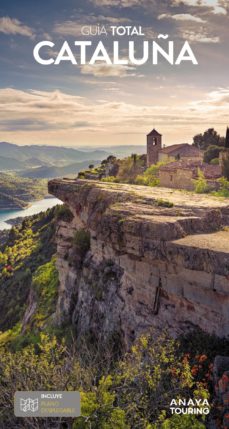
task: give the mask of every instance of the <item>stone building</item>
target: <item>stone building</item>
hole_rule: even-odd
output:
[[[148,167],[152,165],[157,163],[159,159],[159,152],[161,151],[162,147],[162,135],[158,133],[154,128],[147,136],[147,165]]]
[[[162,148],[162,135],[154,129],[147,135],[147,165],[148,167],[160,161],[164,162],[168,162],[177,161],[182,159],[187,160],[195,159],[196,160],[203,160],[203,153],[197,148],[187,143],[180,144],[176,144],[166,147]]]
[[[193,159],[198,160],[202,160],[203,158],[203,153],[197,148],[187,143],[182,143],[184,144],[174,144],[174,145],[163,148],[159,153],[159,158],[158,160],[162,162],[169,162],[178,161],[182,159],[185,160],[189,160]]]
[[[198,178],[198,171],[202,171],[207,182],[210,188],[217,189],[217,179],[222,176],[222,170],[220,165],[212,165],[204,163],[200,160],[182,160],[180,161],[172,162],[165,165],[160,168],[159,173],[160,186],[165,187],[192,190],[194,189],[194,184],[193,180]]]

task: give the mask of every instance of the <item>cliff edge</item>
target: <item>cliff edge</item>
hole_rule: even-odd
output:
[[[49,182],[49,192],[64,202],[70,208],[72,215],[66,219],[59,221],[57,229],[57,265],[59,272],[60,282],[57,318],[59,324],[71,321],[75,326],[77,337],[88,334],[97,341],[104,339],[119,338],[127,348],[137,336],[153,326],[160,329],[166,328],[175,336],[196,326],[221,337],[229,335],[229,200],[166,189],[80,180],[56,179]]]

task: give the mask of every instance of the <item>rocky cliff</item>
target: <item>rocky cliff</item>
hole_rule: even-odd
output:
[[[57,229],[57,266],[59,271],[60,283],[57,316],[59,324],[71,321],[75,326],[77,336],[90,335],[98,341],[101,339],[118,338],[127,346],[141,333],[153,326],[161,329],[165,327],[175,335],[196,326],[222,337],[229,335],[229,205],[227,200],[166,189],[76,180],[51,180],[49,184],[49,192],[66,203],[73,214],[69,219],[59,221]]]

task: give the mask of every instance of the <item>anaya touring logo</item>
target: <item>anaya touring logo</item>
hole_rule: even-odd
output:
[[[183,415],[187,414],[198,415],[208,415],[210,411],[210,407],[209,403],[207,399],[187,399],[189,400],[182,398],[184,399],[173,399],[170,404],[171,415],[172,414],[176,414]]]

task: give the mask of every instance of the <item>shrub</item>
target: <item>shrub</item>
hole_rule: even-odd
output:
[[[37,296],[38,304],[38,309],[39,316],[43,316],[45,319],[55,311],[56,304],[57,298],[57,292],[58,288],[59,280],[58,272],[56,268],[56,260],[54,256],[50,262],[40,266],[36,271],[33,276],[32,282],[32,286],[36,292]]]
[[[154,187],[159,185],[159,179],[156,177],[147,177],[143,175],[138,175],[135,180],[135,184],[139,185],[148,186]]]
[[[209,188],[203,172],[199,169],[198,170],[198,178],[193,180],[195,188],[195,192],[199,194],[205,193],[209,192]]]
[[[227,197],[225,198],[229,197],[229,181],[224,177],[221,178],[217,180],[220,184],[220,189],[216,192],[215,192],[212,194],[216,196]]]
[[[115,183],[119,183],[119,181],[117,177],[113,176],[107,176],[109,177],[105,177],[101,179],[102,182]]]
[[[222,148],[218,146],[210,145],[204,153],[204,159],[203,157],[204,162],[209,163],[214,159],[220,158],[219,157],[219,155],[222,150]]]
[[[170,418],[165,420],[161,427],[161,429],[191,429],[189,428],[196,429],[204,429],[206,428],[205,424],[201,423],[195,416],[191,415],[174,415]]]
[[[138,175],[135,180],[135,183],[139,185],[152,186],[150,187],[158,186],[159,184],[159,182],[158,173],[161,166],[165,165],[165,163],[163,162],[158,162],[157,164],[153,165],[146,169],[146,170],[142,175]]]
[[[133,346],[130,351],[115,365],[110,362],[110,355],[105,346],[100,360],[103,364],[103,370],[101,374],[98,370],[97,362],[98,356],[83,349],[83,360],[79,355],[76,348],[68,349],[63,342],[58,343],[56,338],[41,333],[39,345],[31,345],[13,353],[5,348],[1,349],[0,372],[0,405],[2,412],[0,418],[0,427],[15,427],[24,428],[25,420],[18,419],[12,414],[13,398],[16,385],[17,390],[23,390],[24,386],[29,390],[79,390],[81,394],[81,417],[74,420],[73,429],[106,429],[110,428],[119,429],[144,428],[161,429],[190,429],[204,429],[204,416],[170,416],[170,404],[172,399],[184,398],[209,398],[209,393],[202,383],[196,383],[192,374],[189,360],[183,355],[177,355],[178,341],[168,337],[166,333],[162,333],[158,336],[153,333],[142,336]],[[40,420],[40,424],[45,428],[58,427],[59,421],[65,422],[65,419],[51,419],[47,421]],[[29,418],[28,428],[37,422]]]
[[[82,258],[83,257],[84,257],[89,250],[90,248],[90,233],[84,229],[80,229],[76,231],[74,236],[73,239],[73,243],[79,252]]]
[[[219,165],[219,158],[213,158],[210,162],[211,165]]]
[[[118,178],[120,182],[127,183],[135,183],[136,178],[139,173],[143,171],[145,165],[145,161],[144,160],[141,156],[134,154],[124,159],[122,159],[119,163],[119,167],[117,177]]]
[[[175,205],[173,203],[167,200],[159,199],[157,200],[156,201],[156,205],[159,206],[164,207],[171,208]]]
[[[58,220],[62,220],[68,222],[69,222],[73,219],[73,215],[71,211],[67,205],[63,204],[64,205],[58,205],[56,208],[55,214],[57,222]]]

